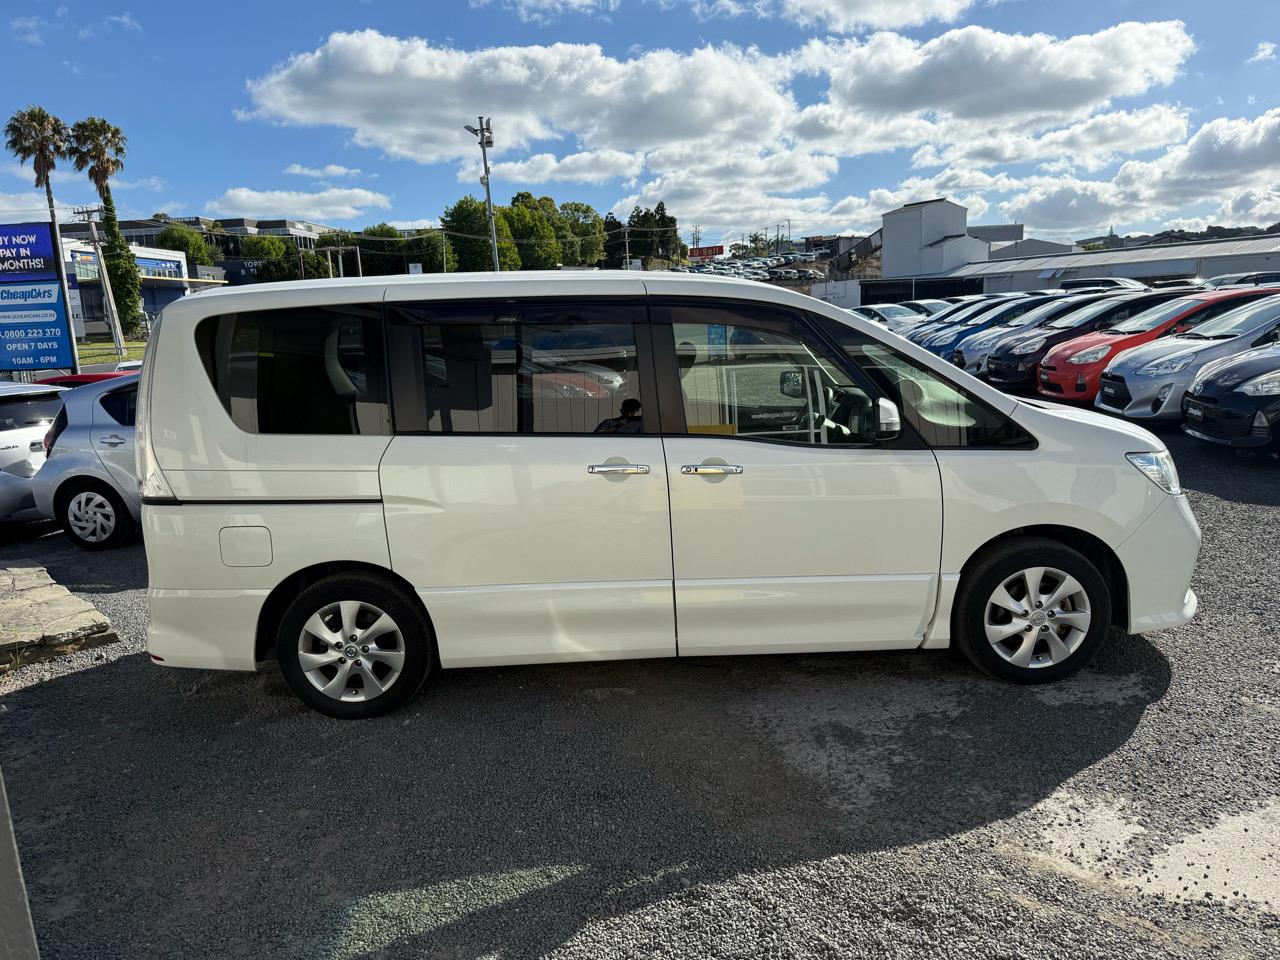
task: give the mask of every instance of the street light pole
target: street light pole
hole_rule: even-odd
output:
[[[494,272],[500,270],[494,211],[491,195],[490,180],[490,170],[487,158],[487,149],[493,146],[491,120],[481,116],[478,120],[479,127],[465,125],[465,129],[477,137],[482,153],[483,174],[480,181],[485,187],[486,210],[488,219]]]

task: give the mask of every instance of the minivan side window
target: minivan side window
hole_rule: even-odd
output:
[[[134,426],[136,418],[136,407],[138,388],[136,384],[123,389],[115,390],[100,398],[99,403],[115,422],[123,426]]]
[[[873,443],[877,432],[875,402],[826,353],[826,349],[784,311],[747,305],[700,304],[696,302],[659,307],[659,317],[670,322],[678,364],[686,433],[816,445]]]
[[[249,312],[206,318],[196,328],[197,345],[210,380],[225,409],[240,429],[260,434],[349,435],[390,435],[390,419],[386,385],[380,304],[320,306]]]
[[[396,432],[401,433],[459,434],[636,434],[656,431],[656,411],[645,410],[636,327],[645,320],[644,307],[636,304],[562,300],[554,304],[538,302],[448,302],[391,307],[388,325]]]
[[[943,376],[919,364],[886,345],[862,334],[851,327],[821,315],[815,315],[814,319],[864,373],[898,406],[902,417],[933,448],[1004,447],[1022,448],[1035,446],[1034,439],[1006,416],[983,403]]]

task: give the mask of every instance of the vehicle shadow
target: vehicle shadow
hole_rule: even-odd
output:
[[[115,593],[128,590],[145,590],[147,586],[147,571],[146,558],[141,539],[136,537],[121,547],[98,551],[87,551],[77,547],[54,526],[47,534],[35,539],[0,546],[0,567],[22,562],[31,562],[44,567],[55,582],[81,594]]]
[[[1212,444],[1187,437],[1179,432],[1164,431],[1160,434],[1174,456],[1183,488],[1194,493],[1208,494],[1229,502],[1265,506],[1280,506],[1280,462],[1265,456],[1243,454]],[[1229,477],[1229,482],[1224,482],[1224,477]]]
[[[589,926],[739,875],[950,837],[1025,810],[1125,743],[1147,707],[1163,696],[1171,680],[1168,662],[1147,639],[1116,636],[1088,672],[1058,685],[1022,689],[986,679],[943,653],[866,654],[652,661],[458,671],[440,674],[406,709],[375,720],[350,724],[321,717],[296,703],[278,677],[161,670],[134,656],[17,691],[0,700],[0,748],[37,928],[48,955],[248,955],[302,957],[542,956]]]

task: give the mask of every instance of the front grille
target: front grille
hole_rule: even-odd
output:
[[[1123,407],[1130,403],[1132,398],[1124,378],[1117,375],[1104,373],[1101,378],[1100,391],[1099,395],[1104,404],[1115,407]]]
[[[1253,412],[1240,412],[1221,407],[1215,402],[1206,402],[1211,398],[1189,396],[1184,396],[1182,411],[1185,422],[1196,431],[1207,435],[1226,439],[1243,438],[1251,435],[1251,429],[1254,424]]]

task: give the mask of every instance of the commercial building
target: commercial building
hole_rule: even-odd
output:
[[[881,271],[884,279],[942,274],[954,268],[988,256],[990,245],[988,240],[971,234],[967,225],[967,208],[944,197],[905,205],[882,215],[881,242]]]
[[[1057,287],[1063,280],[1096,277],[1125,277],[1147,282],[1159,280],[1217,276],[1222,274],[1280,269],[1280,234],[1243,238],[1141,246],[972,262],[949,271],[944,278],[949,281],[981,282],[981,292],[1001,292]]]
[[[185,257],[182,253],[162,248],[130,246],[141,278],[142,312],[152,319],[168,304],[195,290],[225,284],[219,268],[201,268],[197,277],[189,276]],[[63,237],[63,251],[70,293],[70,312],[76,337],[96,339],[109,336],[100,272],[98,252],[90,245]]]

